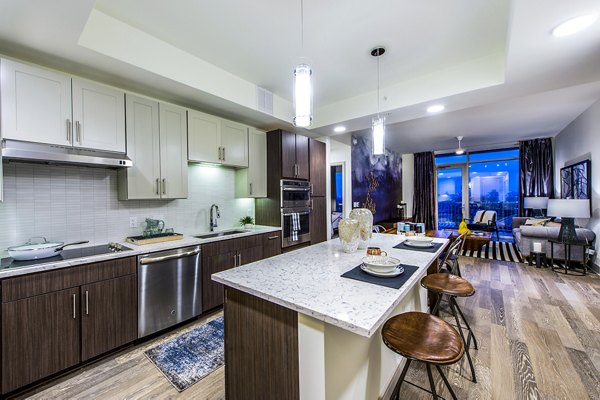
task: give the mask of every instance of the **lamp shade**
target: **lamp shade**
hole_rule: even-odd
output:
[[[524,208],[529,209],[546,209],[548,208],[548,204],[549,198],[547,197],[525,197],[524,200]]]
[[[548,204],[547,215],[550,216],[568,218],[590,218],[590,204],[588,199],[549,199]]]

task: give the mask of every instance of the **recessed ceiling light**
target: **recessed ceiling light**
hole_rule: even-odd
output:
[[[346,131],[346,127],[344,126],[337,126],[334,128],[334,132],[335,132],[339,133],[344,132]]]
[[[440,104],[436,104],[438,105],[433,105],[428,107],[427,110],[427,112],[431,113],[435,113],[443,111],[445,108],[445,106]]]
[[[599,14],[588,14],[577,17],[571,19],[559,25],[551,31],[554,37],[562,37],[571,35],[583,30],[589,27],[596,22]]]

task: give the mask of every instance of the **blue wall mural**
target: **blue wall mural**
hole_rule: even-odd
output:
[[[352,136],[351,154],[352,170],[352,202],[359,202],[361,207],[369,208],[373,212],[375,223],[386,220],[397,218],[397,204],[401,202],[402,192],[401,154],[387,150],[384,156],[372,156],[372,144],[370,132],[367,134],[357,134]]]

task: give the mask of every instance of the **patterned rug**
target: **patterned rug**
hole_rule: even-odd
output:
[[[524,262],[520,252],[515,243],[509,242],[504,242],[490,241],[477,251],[463,249],[461,255],[466,256],[494,260],[517,262]]]
[[[223,318],[220,317],[169,341],[146,351],[145,354],[150,360],[164,375],[175,388],[180,392],[188,388],[205,377],[224,364],[224,329]]]

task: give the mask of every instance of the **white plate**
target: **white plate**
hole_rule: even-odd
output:
[[[406,245],[412,247],[426,248],[433,247],[433,243],[429,242],[417,242],[411,241],[407,239],[405,242]]]
[[[394,270],[394,271],[384,273],[371,270],[365,264],[361,264],[361,269],[365,272],[371,275],[379,277],[395,277],[401,275],[404,271],[403,267],[399,266],[397,266]]]

